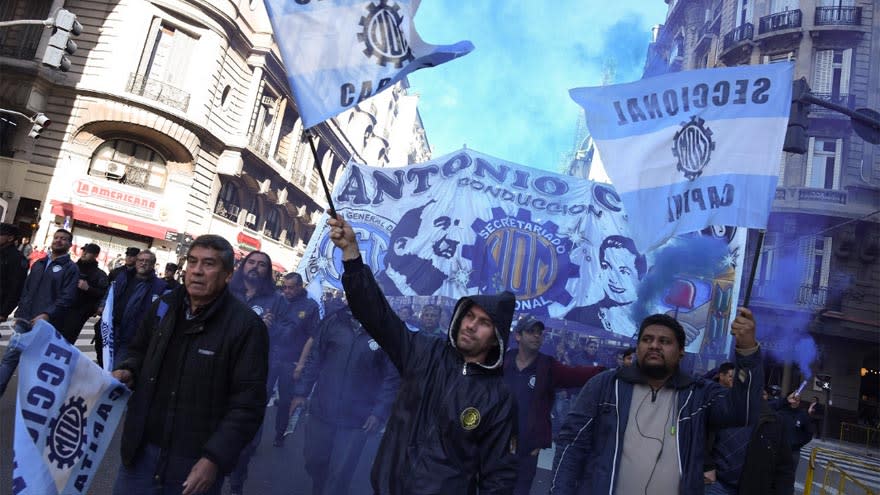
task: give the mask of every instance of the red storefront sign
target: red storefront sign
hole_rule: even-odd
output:
[[[75,194],[89,200],[96,200],[101,203],[111,206],[116,206],[131,210],[145,213],[151,216],[155,214],[157,203],[157,198],[144,194],[140,194],[110,185],[103,183],[99,184],[88,180],[81,179],[74,182],[74,190]]]
[[[261,246],[261,241],[258,239],[247,235],[240,231],[237,236],[237,241],[240,247],[249,251],[260,250]]]

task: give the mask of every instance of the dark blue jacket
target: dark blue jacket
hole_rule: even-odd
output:
[[[310,390],[316,385],[310,403],[310,414],[324,422],[348,428],[360,428],[369,416],[376,416],[382,423],[388,418],[390,409],[399,387],[399,375],[387,355],[370,335],[365,332],[348,310],[335,313],[320,323],[318,339],[312,349],[301,379],[295,385],[295,396],[307,397]]]
[[[72,307],[77,295],[77,286],[79,278],[79,270],[68,254],[52,260],[47,256],[34,263],[26,280],[15,317],[29,320],[45,312],[49,317],[49,323],[56,328],[60,328],[68,310]]]
[[[267,313],[272,314],[271,324],[267,325],[270,342],[270,361],[276,356],[277,348],[283,327],[286,323],[287,313],[287,304],[285,299],[273,289],[269,289],[255,294],[249,299],[246,296],[244,290],[232,290],[230,287],[230,292],[238,299],[246,304],[258,316],[265,321],[265,317]]]
[[[275,340],[270,350],[270,361],[294,363],[299,360],[302,350],[309,337],[317,337],[318,326],[320,322],[319,306],[304,293],[291,301],[282,297],[285,304],[284,314],[277,317],[282,318],[275,325]]]
[[[123,272],[114,279],[109,290],[113,295],[114,302],[113,321],[114,345],[118,348],[126,347],[133,338],[142,321],[149,314],[152,303],[167,291],[167,285],[163,279],[159,278],[153,273],[151,277],[143,280],[137,279],[135,270]],[[133,283],[142,284],[130,296],[123,309],[117,306],[128,285]]]
[[[613,494],[619,475],[627,475],[618,471],[629,414],[634,385],[645,381],[637,365],[606,371],[591,379],[582,390],[567,417],[560,433],[557,448],[562,450],[558,467],[551,484],[551,494],[564,495],[577,493],[578,481],[587,491],[581,493]],[[675,436],[678,453],[681,494],[704,494],[703,470],[707,427],[724,427],[754,424],[759,417],[763,379],[760,351],[746,357],[737,353],[734,387],[728,390],[717,383],[703,379],[695,379],[681,372],[670,379],[666,386],[677,390],[677,423]]]

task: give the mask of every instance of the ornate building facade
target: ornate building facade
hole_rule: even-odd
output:
[[[880,148],[858,137],[847,116],[814,105],[809,112],[807,152],[801,155],[782,152],[770,161],[779,166],[779,181],[754,285],[751,305],[768,348],[786,341],[780,337],[804,327],[818,344],[818,358],[809,370],[800,370],[803,375],[831,379],[832,433],[837,420],[854,421],[861,411],[877,407],[877,384],[863,378],[868,371],[880,369]],[[851,108],[880,109],[880,3],[869,0],[665,0],[669,7],[665,24],[657,29],[649,47],[645,76],[709,67],[794,61],[796,78],[805,77],[815,96]],[[788,369],[775,379],[791,388],[798,386]],[[825,393],[813,385],[804,396],[818,395],[824,403]],[[756,233],[751,233],[747,253],[754,252]]]
[[[294,270],[326,204],[312,153],[286,79],[285,72],[262,0],[188,0],[11,0],[0,4],[0,20],[49,18],[61,7],[75,13],[84,27],[68,73],[40,64],[51,32],[41,26],[18,26],[0,30],[0,107],[28,114],[43,112],[53,121],[37,141],[28,137],[30,122],[0,119],[0,194],[7,204],[6,219],[33,233],[33,244],[44,247],[54,227],[71,227],[76,247],[94,241],[103,247],[102,260],[109,263],[129,246],[151,247],[161,262],[177,260],[177,244],[199,234],[214,233],[226,237],[243,254],[256,248],[271,254],[277,272]],[[430,151],[417,108],[417,98],[398,85],[313,128],[319,164],[331,185],[349,160],[377,165],[403,165],[430,159]]]

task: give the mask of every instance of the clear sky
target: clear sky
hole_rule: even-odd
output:
[[[423,0],[415,17],[416,29],[427,43],[448,44],[463,40],[471,40],[476,49],[464,57],[434,68],[422,70],[410,75],[410,92],[421,94],[419,109],[435,158],[454,151],[466,144],[468,148],[520,164],[559,172],[562,155],[573,149],[580,108],[568,95],[569,88],[602,84],[603,66],[613,65],[615,72],[614,83],[629,82],[640,78],[653,25],[664,23],[667,6],[663,0]]]

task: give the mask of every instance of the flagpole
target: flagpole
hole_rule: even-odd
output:
[[[314,159],[314,166],[318,173],[329,207],[329,213],[332,218],[336,218],[336,211],[334,206],[329,188],[323,173],[318,155],[314,141],[314,135],[312,129],[307,129],[305,132],[308,138],[309,143]]]
[[[758,236],[753,257],[748,283],[746,287],[743,303],[744,308],[749,306],[752,289],[754,283],[762,247],[765,235],[765,229],[758,230]]]

